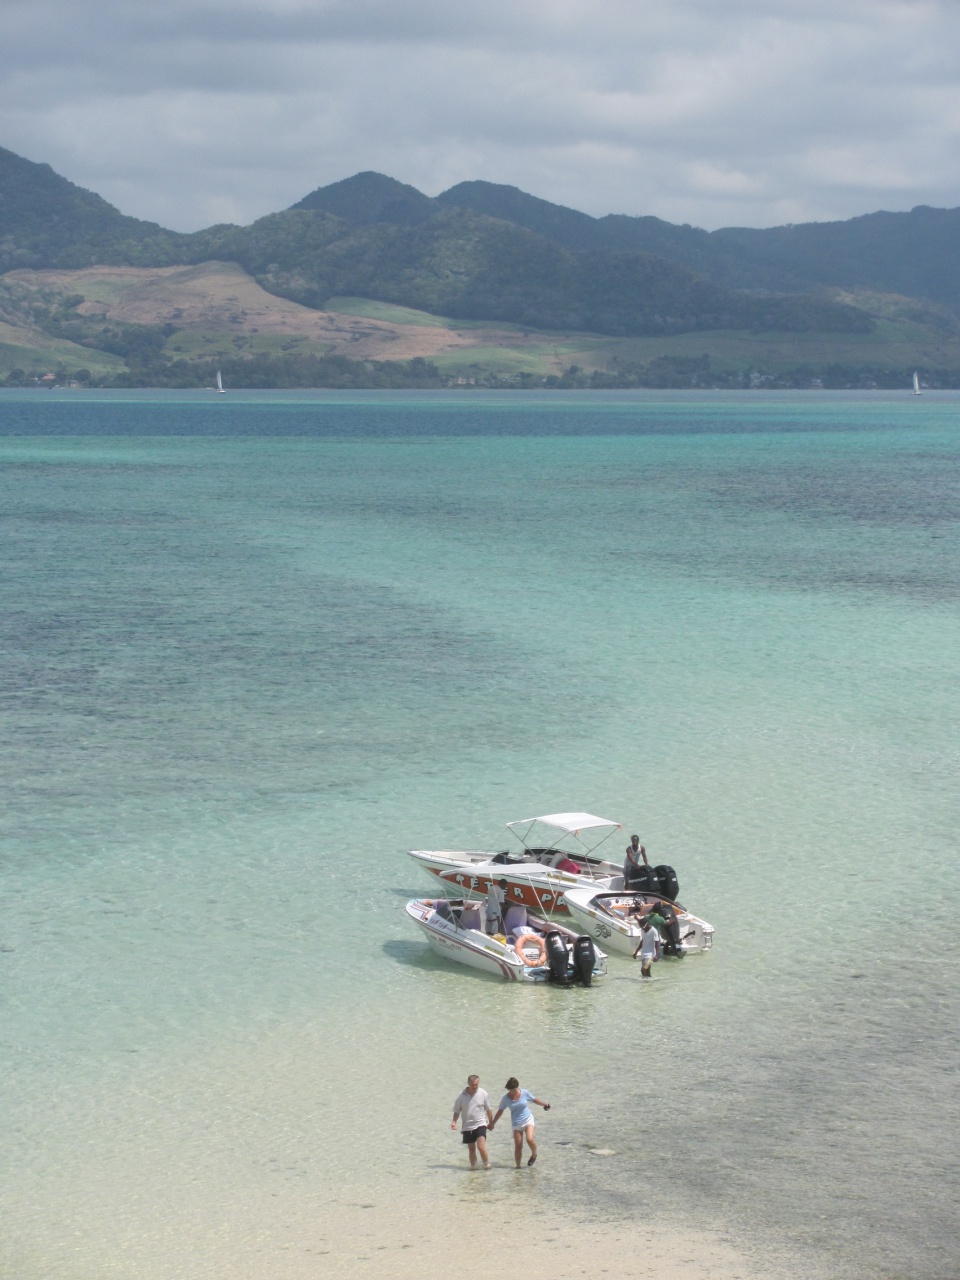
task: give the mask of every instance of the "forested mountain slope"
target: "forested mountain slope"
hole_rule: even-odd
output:
[[[247,227],[217,226],[187,236],[123,215],[98,196],[69,182],[50,169],[0,149],[0,268],[78,268],[96,264],[168,266],[217,260],[238,262],[269,291],[319,309],[335,296],[363,296],[464,320],[505,322],[542,329],[580,329],[606,335],[649,335],[720,329],[791,332],[864,333],[873,322],[851,297],[839,302],[824,295],[822,286],[870,289],[933,298],[960,311],[960,211],[918,209],[909,214],[874,214],[847,222],[761,230],[728,229],[711,233],[650,218],[593,217],[493,183],[463,182],[435,199],[384,175],[366,172],[312,192],[291,209],[267,216]]]
[[[68,181],[46,164],[36,164],[0,147],[0,272],[21,268],[58,267],[77,268],[100,262],[137,265],[167,265],[185,251],[181,244],[186,238],[165,230],[158,225],[125,216],[99,196]]]
[[[960,313],[960,209],[937,209],[921,206],[906,213],[875,212],[845,221],[801,224],[764,229],[726,228],[711,232],[646,216],[609,215],[599,218],[537,198],[514,187],[480,181],[462,182],[433,200],[385,176],[366,173],[316,191],[295,207],[326,208],[358,226],[373,220],[406,224],[425,221],[432,207],[467,208],[483,215],[509,221],[573,251],[640,251],[660,256],[705,276],[714,283],[730,289],[802,292],[822,287],[859,288],[934,300]]]
[[[323,307],[330,297],[344,295],[370,297],[455,318],[508,322],[539,329],[580,329],[601,334],[640,335],[723,328],[789,331],[864,332],[872,326],[869,318],[855,307],[809,296],[758,296],[724,289],[698,277],[685,267],[642,252],[602,250],[576,253],[510,222],[454,207],[437,213],[418,225],[379,223],[351,227],[330,214],[298,208],[260,220],[248,228],[224,228],[196,235],[193,248],[204,256],[240,262],[268,290],[312,307]]]

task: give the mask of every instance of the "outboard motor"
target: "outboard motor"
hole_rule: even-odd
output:
[[[663,948],[665,954],[672,955],[678,958],[682,958],[684,954],[682,947],[679,922],[673,907],[666,903],[661,903],[657,908],[665,923],[662,929],[664,935]]]
[[[679,895],[679,886],[676,874],[672,867],[662,863],[654,869],[660,885],[660,892],[668,899],[676,901]]]
[[[645,864],[641,864],[632,870],[627,886],[632,891],[656,894],[660,892],[659,880],[655,869]]]
[[[569,959],[566,943],[558,930],[551,930],[545,934],[545,941],[547,957],[547,964],[550,974],[550,981],[565,984],[569,982]]]
[[[583,935],[575,940],[573,948],[573,965],[575,978],[585,986],[590,986],[596,961],[596,953],[593,941],[589,936]]]

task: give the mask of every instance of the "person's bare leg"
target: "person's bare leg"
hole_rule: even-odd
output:
[[[535,1139],[535,1125],[528,1125],[526,1128],[526,1135],[527,1143],[530,1149],[531,1154],[528,1160],[528,1165],[532,1165],[536,1162],[537,1156],[537,1145]]]
[[[485,1136],[479,1136],[475,1145],[479,1153],[485,1169],[489,1168],[489,1159],[486,1144]]]
[[[521,1128],[513,1132],[515,1152],[515,1164],[517,1168],[521,1167],[523,1144],[524,1132]]]
[[[477,1143],[469,1143],[468,1147],[470,1166],[473,1170],[477,1168]]]

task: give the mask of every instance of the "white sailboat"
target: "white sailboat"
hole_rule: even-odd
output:
[[[221,394],[225,393],[222,381],[221,371],[218,369],[216,376],[216,383],[217,391]]]
[[[913,395],[922,395],[918,373],[915,371],[913,375]]]

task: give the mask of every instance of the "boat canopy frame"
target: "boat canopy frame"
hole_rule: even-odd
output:
[[[549,844],[540,847],[556,850],[565,839],[573,839],[584,853],[588,857],[617,831],[622,830],[622,824],[583,812],[568,812],[548,815],[506,823],[507,828],[526,850],[531,848],[529,838],[532,831],[538,826],[547,828],[557,833]],[[599,830],[606,832],[597,839],[588,842],[580,833],[595,832]]]

